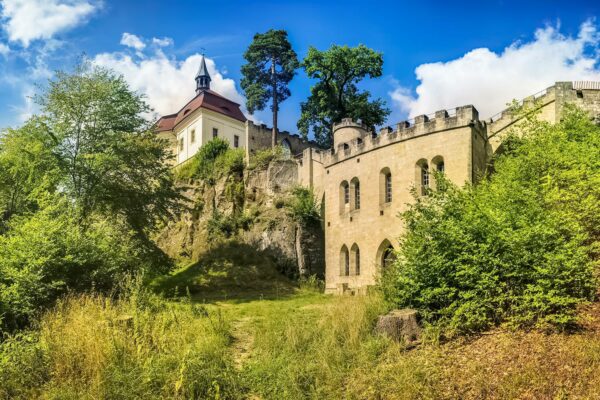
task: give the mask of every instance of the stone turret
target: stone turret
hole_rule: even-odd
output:
[[[333,125],[333,147],[336,152],[341,149],[347,148],[353,141],[363,141],[365,137],[369,135],[368,129],[365,125],[358,122],[354,122],[351,118],[344,118],[341,122]]]

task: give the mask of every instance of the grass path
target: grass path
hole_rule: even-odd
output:
[[[251,355],[252,347],[254,340],[254,333],[252,330],[251,326],[253,322],[251,317],[244,317],[234,321],[232,330],[233,338],[232,353],[233,351],[234,362],[235,366],[238,371],[242,370],[245,362]]]

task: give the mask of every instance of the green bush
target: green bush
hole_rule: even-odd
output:
[[[521,128],[524,134],[520,140],[512,140],[508,151],[495,161],[495,174],[477,186],[458,189],[438,175],[439,188],[423,197],[415,197],[415,201],[402,215],[406,228],[395,265],[384,273],[382,283],[387,299],[401,307],[418,308],[426,322],[443,327],[447,333],[479,331],[503,323],[518,327],[553,327],[564,330],[576,323],[576,306],[582,302],[592,299],[596,289],[593,258],[598,242],[600,227],[600,129],[592,124],[584,113],[572,109],[561,123],[554,126],[533,120],[526,121]]]
[[[284,150],[282,146],[277,146],[273,148],[267,148],[259,150],[250,156],[249,167],[251,169],[263,169],[267,167],[269,163],[276,160],[280,160],[284,159]]]
[[[176,169],[176,177],[179,179],[200,179],[213,186],[217,178],[228,175],[242,176],[245,166],[245,152],[241,149],[230,149],[229,144],[226,140],[219,138],[214,138],[201,147],[199,151],[189,160]]]
[[[44,307],[50,306],[59,296],[70,290],[86,291],[94,287],[98,290],[109,291],[123,274],[146,269],[150,266],[144,244],[140,243],[132,233],[104,220],[92,221],[84,230],[62,201],[55,199],[56,203],[41,210],[31,216],[14,217],[11,221],[8,233],[0,236],[0,324],[0,330],[10,330],[26,325],[35,314]]]
[[[182,165],[176,170],[176,176],[180,179],[184,179],[199,178],[205,180],[210,180],[214,178],[215,164],[216,159],[221,155],[225,153],[229,150],[229,144],[226,140],[217,137],[204,144],[196,154],[192,158]]]
[[[292,200],[290,201],[289,208],[292,215],[295,219],[304,224],[307,225],[321,221],[320,212],[320,208],[313,191],[310,189],[298,186],[292,190]]]

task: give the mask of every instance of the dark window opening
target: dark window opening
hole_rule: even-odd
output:
[[[392,184],[391,173],[389,173],[385,175],[385,202],[388,203],[392,201]]]

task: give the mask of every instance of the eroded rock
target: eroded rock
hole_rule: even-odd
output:
[[[417,311],[412,309],[401,309],[399,310],[394,310],[385,315],[379,316],[376,326],[375,331],[380,334],[387,336],[396,341],[402,341],[409,345],[413,345],[419,342],[422,330],[419,324]]]

